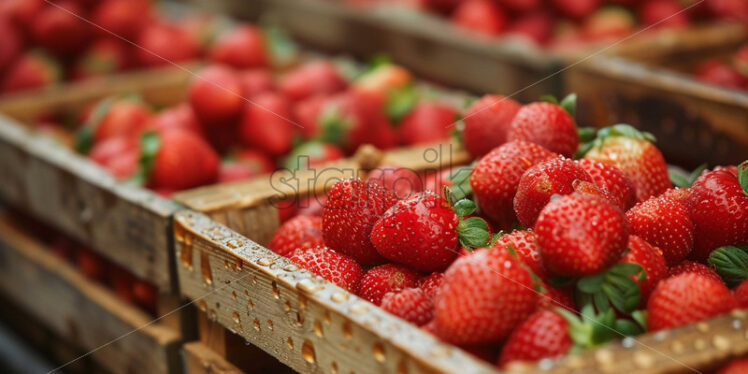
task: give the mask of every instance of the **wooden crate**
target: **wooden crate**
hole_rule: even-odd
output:
[[[113,373],[176,373],[180,371],[178,353],[181,337],[179,330],[160,322],[153,323],[150,316],[136,307],[122,301],[107,289],[86,278],[73,267],[50,252],[41,244],[14,226],[5,216],[0,222],[0,271],[4,272],[0,280],[0,294],[11,300],[31,318],[58,336],[73,349],[89,353],[100,366]],[[68,354],[69,360],[81,357]]]

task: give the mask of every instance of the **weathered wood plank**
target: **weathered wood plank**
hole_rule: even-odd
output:
[[[223,357],[200,342],[184,343],[183,350],[185,374],[242,374],[245,373],[230,363]]]

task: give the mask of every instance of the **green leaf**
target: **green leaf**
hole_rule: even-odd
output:
[[[690,184],[689,176],[679,169],[675,167],[669,166],[668,171],[669,178],[672,184],[677,187],[681,188],[685,188],[690,187],[691,183]]]
[[[391,59],[388,55],[384,54],[376,54],[366,63],[367,67],[365,74],[366,73],[373,71],[383,66],[391,64]]]
[[[469,179],[470,175],[472,171],[472,166],[462,166],[451,172],[449,178],[452,182],[452,198],[458,201],[467,197],[472,194],[472,190]]]
[[[487,223],[483,219],[476,217],[470,217],[460,222],[457,227],[458,237],[461,244],[466,247],[477,248],[485,247],[488,243],[490,239],[490,235],[488,231]]]
[[[494,243],[505,234],[503,230],[500,230],[492,236],[491,242],[489,243],[489,247],[493,247]]]
[[[463,108],[469,108],[474,103],[478,100],[478,97],[474,96],[469,96],[465,98],[463,102]]]
[[[349,118],[344,117],[338,108],[334,106],[329,106],[323,110],[320,116],[320,125],[322,130],[319,136],[314,139],[322,142],[342,145],[346,141],[345,137],[347,130],[352,126]]]
[[[274,25],[264,27],[264,34],[268,49],[270,53],[272,62],[277,65],[282,65],[289,64],[298,57],[299,52],[299,48],[298,46],[284,29]]]
[[[741,163],[737,168],[737,178],[740,185],[745,195],[748,196],[748,160]]]
[[[647,312],[642,310],[636,310],[638,311],[634,311],[631,315],[634,321],[638,322],[637,323],[640,327],[643,333],[647,331]]]
[[[476,206],[474,202],[468,199],[463,199],[456,202],[453,207],[456,214],[461,218],[462,218],[471,214],[476,210]]]
[[[614,335],[615,313],[613,309],[609,309],[605,312],[601,313],[597,316],[597,323],[594,324],[592,330],[592,344],[595,346],[605,343],[613,339]]]
[[[93,146],[94,141],[93,136],[93,129],[89,126],[84,126],[75,133],[75,149],[80,153],[86,155],[88,154]]]
[[[592,141],[595,139],[597,131],[595,128],[591,127],[582,127],[577,129],[580,144],[581,143],[587,143]]]
[[[605,275],[604,273],[600,273],[602,274],[582,278],[578,281],[577,286],[578,289],[583,292],[593,294],[598,292],[601,290]]]
[[[399,123],[405,115],[409,113],[418,102],[418,94],[414,85],[410,84],[402,88],[388,91],[388,95],[387,101],[385,104],[385,112],[392,123]]]
[[[141,186],[146,183],[153,169],[156,156],[160,148],[161,144],[160,138],[157,132],[153,131],[148,131],[141,136],[140,143],[140,155],[138,171],[136,173],[133,177],[133,181]]]
[[[591,142],[584,143],[580,143],[580,145],[573,157],[577,159],[583,158],[586,154],[596,146],[596,142],[594,141],[589,141]]]
[[[703,171],[707,169],[708,165],[707,163],[703,163],[696,168],[690,173],[689,179],[691,186],[695,181],[703,172]]]
[[[636,323],[632,321],[624,319],[617,319],[614,324],[614,328],[617,333],[623,336],[635,336],[644,333],[640,326]]]
[[[727,285],[732,288],[738,285],[748,277],[748,246],[744,247],[730,246],[724,246],[718,248],[711,253],[708,259],[708,262],[722,278]]]
[[[555,96],[551,95],[543,95],[540,97],[540,101],[558,105],[559,104],[558,100]]]
[[[636,139],[646,140],[650,142],[656,142],[656,138],[651,133],[645,132],[640,131],[634,127],[628,124],[617,124],[610,127],[610,130],[607,136],[623,136]]]
[[[598,311],[604,312],[610,309],[610,301],[606,294],[603,292],[598,292],[593,295],[593,299],[595,307]]]
[[[548,281],[549,284],[554,287],[564,287],[569,285],[574,282],[574,278],[570,277],[556,275],[552,275]]]
[[[631,263],[621,263],[617,264],[605,272],[623,276],[625,277],[629,276],[633,276],[642,272],[643,272],[643,268],[639,264]]]
[[[572,93],[568,95],[560,102],[560,106],[573,117],[575,117],[576,108],[577,100],[577,95],[574,93]]]

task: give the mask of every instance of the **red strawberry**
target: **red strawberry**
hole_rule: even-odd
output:
[[[737,306],[735,298],[727,287],[721,282],[708,277],[693,273],[686,273],[662,280],[650,296],[648,306],[648,327],[650,331],[658,331],[701,321],[729,312]]]
[[[361,286],[358,295],[376,305],[380,305],[385,294],[392,292],[399,291],[403,289],[415,287],[420,275],[417,273],[405,267],[393,264],[386,264],[372,268],[366,272],[361,280]]]
[[[748,280],[745,280],[739,284],[733,291],[733,295],[734,295],[738,304],[738,307],[743,308],[748,308]]]
[[[567,288],[557,288],[549,286],[546,284],[541,284],[544,290],[540,292],[537,307],[537,309],[544,309],[563,308],[570,311],[576,311],[576,306],[571,291]]]
[[[159,131],[178,128],[184,130],[191,131],[197,135],[204,136],[204,131],[191,105],[187,103],[180,103],[180,104],[165,109],[152,116],[148,125],[148,129]]]
[[[0,71],[4,71],[21,53],[23,46],[22,36],[19,30],[16,29],[9,19],[0,15]]]
[[[321,125],[321,140],[340,145],[347,153],[353,153],[360,145],[370,144],[382,149],[388,148],[394,145],[394,132],[387,119],[377,95],[359,91],[349,91],[335,95],[325,103],[318,119]]]
[[[322,221],[321,217],[307,216],[297,216],[287,221],[276,230],[269,243],[269,249],[282,256],[289,257],[294,254],[297,250],[302,250],[324,245],[324,241],[322,237]]]
[[[34,19],[46,5],[43,0],[6,0],[1,2],[0,3],[0,14],[8,16],[10,20],[14,22],[18,28],[24,31],[28,31],[28,29]]]
[[[646,201],[638,204],[625,214],[632,233],[661,249],[667,261],[668,265],[672,266],[680,262],[687,257],[693,247],[694,237],[694,227],[686,207],[682,204],[672,199],[665,197],[653,197]]]
[[[323,213],[324,206],[327,200],[327,195],[312,195],[310,196],[302,197],[298,203],[297,215],[302,215],[317,216],[321,217]]]
[[[345,80],[338,71],[333,62],[322,60],[308,62],[289,72],[280,79],[279,86],[280,92],[290,99],[296,101],[317,95],[328,95],[336,93],[345,89],[347,85]]]
[[[699,80],[707,83],[721,86],[740,90],[745,89],[748,84],[748,78],[726,63],[718,59],[710,59],[699,64],[694,71],[694,76]]]
[[[341,159],[346,156],[340,148],[332,144],[315,141],[310,141],[297,146],[286,159],[285,163],[285,167],[292,170],[301,167],[306,167],[306,162],[303,158],[308,158],[308,166],[313,168],[325,165],[333,161]]]
[[[595,185],[591,182],[584,181],[580,180],[574,180],[572,184],[574,192],[595,196],[617,207],[623,211],[623,207],[621,202],[605,190]]]
[[[130,304],[135,304],[135,298],[132,291],[135,280],[134,276],[125,270],[118,267],[113,267],[107,274],[109,284],[110,284],[116,296],[122,300]]]
[[[92,22],[107,31],[129,40],[136,38],[141,29],[145,28],[147,24],[151,19],[151,2],[148,0],[108,0],[100,2],[91,15]],[[101,30],[102,33],[110,35],[102,30]]]
[[[537,9],[541,6],[543,0],[498,0],[497,2],[502,6],[510,11],[522,13]]]
[[[209,52],[210,59],[215,62],[224,64],[241,69],[266,66],[268,62],[267,50],[264,36],[259,28],[250,25],[244,24],[229,31],[218,38]]]
[[[382,102],[386,99],[386,95],[391,91],[401,89],[412,82],[412,76],[408,70],[400,66],[388,63],[378,66],[359,77],[352,83],[352,88],[357,91],[363,91],[372,94]]]
[[[110,138],[123,136],[129,138],[136,139],[148,125],[153,114],[149,106],[138,98],[127,98],[105,100],[100,102],[94,109],[91,115],[86,122],[85,127],[93,131],[93,140],[95,144]]]
[[[242,88],[241,92],[244,97],[252,97],[263,93],[275,91],[275,84],[274,79],[270,71],[266,69],[251,69],[238,72],[238,78]]]
[[[582,27],[582,31],[584,38],[591,41],[614,40],[621,39],[631,34],[636,29],[636,19],[632,13],[627,9],[619,7],[612,6],[600,8],[584,20]]]
[[[471,31],[490,36],[497,35],[505,30],[507,21],[507,17],[503,10],[490,0],[465,0],[460,3],[451,15],[451,21],[455,24]]]
[[[515,230],[509,234],[503,235],[495,242],[492,248],[497,249],[509,249],[509,246],[515,252],[520,260],[532,270],[535,275],[544,280],[550,279],[550,275],[543,266],[540,254],[540,250],[537,244],[537,235],[531,230]]]
[[[19,57],[8,67],[7,71],[4,75],[0,91],[6,93],[23,91],[48,86],[60,81],[61,75],[60,67],[57,62],[42,53],[36,51],[32,51],[24,54]]]
[[[418,326],[422,326],[428,322],[433,318],[433,304],[432,300],[428,298],[422,290],[417,288],[409,288],[394,292],[389,292],[382,297],[381,308],[386,311]]]
[[[513,203],[514,209],[521,224],[526,227],[533,227],[538,215],[554,195],[567,195],[574,192],[573,182],[578,181],[592,182],[590,176],[571,159],[556,158],[541,162],[529,168],[521,177]]]
[[[292,110],[294,118],[301,127],[300,131],[305,139],[310,139],[320,135],[321,127],[319,122],[321,122],[321,114],[329,99],[328,97],[317,95],[319,96],[313,96],[307,99],[294,103]]]
[[[699,263],[691,261],[686,260],[670,268],[668,272],[668,277],[673,277],[681,274],[688,273],[694,273],[714,279],[720,281],[722,280],[720,276],[713,269],[706,265]]]
[[[35,42],[47,50],[57,55],[69,56],[78,52],[86,46],[90,33],[89,24],[78,17],[87,18],[86,14],[76,3],[69,1],[60,1],[55,4],[43,8],[39,13],[35,15],[31,24],[31,34]]]
[[[632,276],[632,279],[638,282],[641,292],[641,305],[645,305],[650,294],[659,281],[667,277],[668,269],[663,255],[659,248],[654,247],[641,238],[635,235],[630,235],[627,246],[629,251],[621,260],[621,262],[638,264],[642,267],[646,276],[645,280],[639,282],[639,275]]]
[[[268,158],[265,154],[254,149],[242,149],[235,152],[231,155],[236,163],[244,166],[254,174],[257,175],[272,173],[276,168],[272,160]]]
[[[580,159],[575,162],[588,173],[591,178],[593,183],[607,192],[618,201],[622,209],[626,210],[633,206],[636,202],[636,198],[635,187],[629,178],[620,170],[616,167],[588,159]]]
[[[512,121],[507,136],[507,141],[518,140],[526,141],[538,144],[551,151],[570,157],[575,153],[579,144],[575,121],[571,115],[559,105],[543,102],[539,102],[526,105],[521,108]]]
[[[91,160],[108,170],[116,179],[126,179],[131,177],[137,172],[139,157],[140,159],[139,148],[135,138],[123,137],[120,136],[107,139],[97,143],[92,147],[89,156]]]
[[[665,161],[660,151],[650,142],[655,140],[650,134],[640,132],[628,125],[617,125],[600,130],[597,139],[592,143],[589,151],[583,157],[616,167],[622,171],[629,178],[636,188],[636,195],[639,202],[644,201],[651,197],[661,194],[671,186]]]
[[[513,209],[513,200],[522,174],[536,163],[556,157],[556,155],[539,145],[522,141],[513,141],[505,144],[495,149],[479,160],[470,176],[470,183],[482,212],[497,223],[503,228],[510,227],[515,220],[515,215]]]
[[[639,8],[638,16],[641,21],[642,25],[647,26],[675,28],[682,28],[687,27],[690,23],[687,12],[684,11],[684,7],[676,0],[652,0],[643,2]]]
[[[158,292],[156,288],[152,285],[140,280],[135,279],[133,286],[132,293],[137,304],[149,311],[156,312]]]
[[[588,16],[601,6],[602,0],[551,0],[552,5],[561,13],[568,17],[576,19],[581,19]]]
[[[451,106],[433,101],[426,101],[416,104],[408,114],[403,118],[398,127],[398,132],[399,142],[406,145],[427,144],[434,143],[448,139],[450,136],[451,126],[455,121],[457,113]]]
[[[369,238],[375,224],[388,208],[392,206],[397,200],[393,193],[378,185],[365,183],[359,179],[350,178],[335,183],[331,188],[328,194],[328,199],[323,212],[323,236],[327,245],[349,255],[364,265],[379,263],[382,259]]]
[[[568,322],[562,316],[551,310],[543,309],[535,312],[516,327],[508,338],[502,349],[498,364],[501,367],[513,361],[535,361],[545,358],[552,358],[566,354],[574,344],[568,333]]]
[[[444,274],[439,272],[435,272],[427,276],[422,278],[417,281],[417,287],[421,289],[427,297],[430,300],[434,301],[441,287],[444,278]]]
[[[687,206],[687,201],[690,195],[690,188],[680,188],[674,187],[676,188],[671,188],[662,193],[659,197],[669,198]]]
[[[219,157],[206,141],[192,132],[174,129],[158,133],[158,148],[153,158],[152,168],[148,174],[148,184],[151,188],[181,190],[213,183],[217,180],[219,168]]]
[[[436,300],[434,318],[437,335],[447,342],[464,345],[498,342],[508,336],[512,329],[534,310],[537,300],[531,275],[523,266],[505,250],[483,250],[457,259],[445,273],[442,288]]]
[[[739,374],[748,373],[748,358],[743,358],[741,359],[736,359],[732,360],[729,364],[720,369],[716,374]]]
[[[496,95],[486,95],[472,104],[466,111],[463,118],[464,128],[462,131],[462,138],[465,148],[475,159],[483,156],[495,148],[504,144],[507,140],[507,135],[513,119],[522,106],[512,99]]]
[[[172,25],[156,23],[153,23],[148,25],[140,31],[136,44],[141,47],[135,49],[136,60],[141,65],[147,67],[158,66],[162,66],[189,61],[198,57],[200,52],[199,46],[187,31]]]
[[[525,37],[539,45],[545,45],[553,34],[554,19],[552,15],[545,11],[537,11],[519,16],[514,19],[509,26],[509,27],[506,33]]]
[[[694,224],[694,246],[692,257],[697,260],[705,260],[714,249],[723,245],[743,245],[748,244],[748,193],[740,185],[737,177],[728,171],[721,170],[709,172],[699,177],[690,188],[691,192],[687,202],[692,220]],[[747,174],[748,170],[739,171],[738,175]],[[745,163],[740,167],[745,169],[748,165]]]
[[[744,76],[748,76],[748,44],[745,44],[735,55],[734,60],[734,64],[737,70],[741,72]],[[748,16],[748,8],[746,14]]]
[[[76,268],[87,277],[94,280],[102,282],[106,279],[107,263],[100,255],[86,248],[80,248],[76,253]]]
[[[403,200],[411,197],[416,193],[423,191],[423,187],[421,177],[413,170],[393,165],[382,165],[369,172],[366,179],[367,183],[376,183],[382,186],[386,189],[393,192],[398,199]]]
[[[125,44],[115,39],[109,38],[104,38],[93,43],[78,60],[73,68],[73,75],[78,79],[82,79],[110,74],[126,69],[128,66],[128,62],[130,52]]]
[[[446,201],[437,194],[430,192],[422,192],[414,195],[406,200],[401,200],[389,209],[375,225],[371,233],[371,241],[374,245],[378,253],[387,259],[423,272],[442,271],[447,268],[457,255],[459,223],[459,218]]]
[[[545,268],[558,275],[571,276],[581,276],[594,275],[618,262],[626,248],[628,229],[624,215],[617,207],[598,198],[575,193],[550,202],[540,213],[535,228],[538,238],[538,243]]]
[[[314,248],[299,250],[289,258],[302,267],[334,284],[351,292],[357,292],[363,275],[363,270],[359,264],[353,259],[341,253],[335,251],[325,246],[318,246]]]
[[[218,126],[222,127],[235,121],[239,118],[245,105],[245,100],[242,96],[242,87],[238,76],[234,70],[222,65],[212,65],[199,72],[198,76],[189,84],[189,102],[201,123],[207,130]]]
[[[254,98],[251,103],[246,103],[239,127],[239,134],[242,142],[248,146],[258,149],[271,156],[278,156],[286,154],[291,150],[293,138],[294,124],[290,122],[290,104],[284,97],[276,93],[265,93]]]

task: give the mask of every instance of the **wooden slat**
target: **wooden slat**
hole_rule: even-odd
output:
[[[0,270],[4,274],[0,279],[0,291],[52,331],[83,350],[96,350],[91,354],[97,362],[114,373],[175,373],[179,371],[178,350],[180,335],[178,331],[151,322],[151,318],[139,309],[120,300],[110,291],[87,279],[70,265],[56,257],[32,239],[13,227],[7,218],[0,221]]]
[[[244,372],[237,368],[220,355],[210,349],[201,342],[193,342],[184,344],[183,349],[185,374],[243,374]]]

